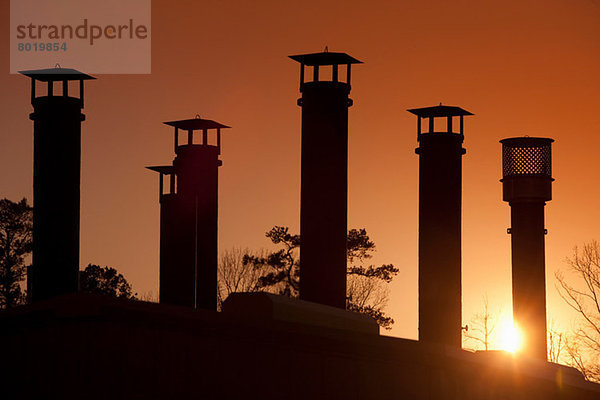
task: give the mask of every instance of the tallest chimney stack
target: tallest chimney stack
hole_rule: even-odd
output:
[[[462,188],[462,156],[466,152],[462,145],[464,139],[463,118],[471,113],[459,107],[443,106],[438,106],[407,110],[417,116],[417,139],[419,146],[415,151],[419,157],[419,341],[438,343],[460,348],[462,344],[461,331],[461,210]],[[442,119],[443,127],[436,131],[435,118]],[[423,118],[427,120],[425,127],[421,126]]]
[[[346,246],[347,224],[347,175],[348,153],[348,109],[352,104],[352,100],[348,98],[350,90],[351,66],[359,61],[345,53],[318,53],[290,56],[294,60],[300,63],[300,90],[302,95],[297,104],[302,107],[301,204],[300,285],[300,298],[306,300],[341,308],[346,307]],[[312,81],[305,80],[305,69],[312,66]],[[331,71],[330,77],[324,78],[324,67]],[[340,74],[340,67],[345,68],[345,74]]]
[[[84,105],[84,80],[96,79],[88,75],[73,69],[64,68],[19,71],[31,79],[31,102],[35,111],[29,115],[34,124],[34,197],[33,236],[33,265],[31,279],[31,301],[38,301],[62,294],[76,292],[78,287],[80,214],[81,123],[86,117],[80,112]],[[69,92],[69,81],[79,81],[79,96]],[[46,95],[40,95],[36,90],[36,81],[47,83]],[[54,90],[54,83],[62,84],[61,91],[55,95]]]
[[[523,342],[523,352],[528,355],[545,361],[547,357],[545,272],[545,245],[544,210],[545,202],[551,200],[551,186],[553,179],[551,175],[551,144],[554,139],[527,137],[502,139],[503,179],[503,200],[509,203],[511,210],[511,227],[508,231],[511,235],[512,259],[513,318],[522,335]]]

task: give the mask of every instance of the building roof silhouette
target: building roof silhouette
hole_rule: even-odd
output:
[[[505,352],[470,352],[452,347],[378,335],[368,330],[354,329],[351,321],[344,327],[342,314],[352,312],[335,309],[336,314],[329,314],[329,307],[266,294],[252,294],[263,297],[218,312],[83,294],[71,294],[4,311],[0,315],[0,339],[3,361],[0,365],[0,392],[10,398],[123,398],[163,399],[167,398],[356,399],[403,397],[418,399],[479,399],[532,398],[597,399],[600,393],[600,385],[588,382],[573,368],[512,355]],[[254,306],[262,309],[248,313]]]

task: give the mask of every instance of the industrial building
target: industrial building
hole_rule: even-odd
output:
[[[465,116],[474,114],[457,106],[440,105],[407,110],[417,116],[417,152],[419,163],[419,341],[383,336],[372,318],[345,310],[348,155],[348,118],[351,66],[362,63],[348,54],[327,52],[290,56],[300,64],[300,98],[297,104],[302,108],[300,300],[266,293],[235,293],[225,300],[221,313],[216,311],[218,176],[221,130],[229,126],[199,117],[164,123],[174,128],[175,158],[172,165],[147,167],[159,174],[160,230],[160,304],[123,300],[77,293],[78,240],[60,253],[66,260],[46,254],[43,249],[78,233],[79,203],[80,111],[83,107],[83,81],[92,77],[77,71],[24,71],[32,80],[36,146],[34,217],[36,224],[32,304],[0,312],[0,336],[4,344],[0,351],[0,393],[5,398],[174,399],[393,399],[600,399],[600,385],[586,381],[576,369],[546,361],[546,340],[544,234],[544,204],[551,199],[551,138],[510,138],[502,141],[504,199],[511,206],[514,317],[528,330],[527,352],[516,355],[501,351],[468,351],[461,349],[461,261],[462,165]],[[63,169],[70,180],[54,198],[43,191],[48,179],[37,167],[49,161],[47,153],[60,151],[37,137],[54,136],[69,149]],[[53,81],[80,80],[81,98],[71,98],[65,88],[59,101],[52,94]],[[35,97],[35,80],[48,82],[47,96]],[[53,224],[43,225],[52,206],[60,209]],[[434,131],[436,117],[446,120],[446,130]],[[319,71],[331,67],[331,79],[323,80]],[[312,67],[312,81],[304,71]],[[187,133],[187,141],[180,141],[180,133]]]

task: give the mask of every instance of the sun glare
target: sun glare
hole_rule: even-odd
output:
[[[501,329],[500,344],[501,349],[509,352],[514,353],[518,352],[521,348],[522,344],[522,339],[521,334],[517,327],[513,324],[512,320],[506,320],[502,325]]]

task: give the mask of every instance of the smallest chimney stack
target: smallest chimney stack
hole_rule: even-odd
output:
[[[172,165],[146,167],[151,170],[159,173],[159,200],[161,208],[160,225],[160,286],[159,295],[161,303],[211,310],[216,310],[217,302],[218,177],[218,168],[223,164],[219,157],[221,150],[221,130],[229,127],[212,120],[197,118],[164,122],[174,128],[174,148],[176,156]]]

